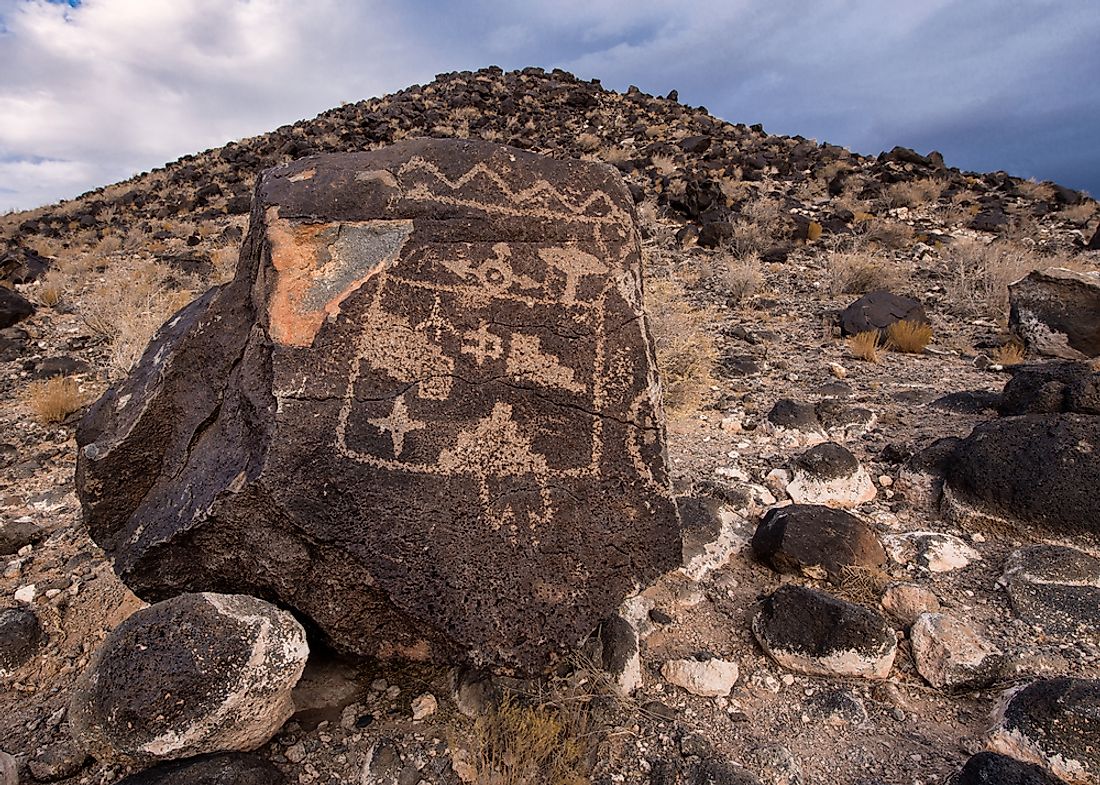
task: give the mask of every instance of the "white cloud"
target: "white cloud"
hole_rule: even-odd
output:
[[[1014,151],[1033,146],[1040,151],[1026,159],[1039,169],[1060,155],[1062,171],[1088,173],[1088,164],[1071,168],[1069,155],[1096,156],[1091,146],[1055,149],[1051,138],[1026,136],[1048,125],[1095,128],[1100,97],[1093,74],[1100,68],[1100,19],[1091,0],[934,0],[905,4],[866,0],[704,0],[688,5],[658,0],[577,0],[522,4],[501,0],[441,4],[427,0],[310,0],[86,0],[76,9],[42,0],[0,0],[0,161],[38,161],[27,165],[0,164],[0,209],[67,197],[185,154],[311,116],[344,100],[358,100],[431,80],[435,73],[490,65],[564,67],[618,89],[632,83],[657,94],[677,87],[682,98],[733,121],[764,122],[769,130],[828,140],[870,152],[896,144],[939,146],[952,162],[986,168],[1012,167]],[[997,138],[999,146],[981,147],[979,138]]]

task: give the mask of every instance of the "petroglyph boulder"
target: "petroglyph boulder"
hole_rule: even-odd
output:
[[[268,171],[260,180],[236,278],[186,307],[161,329],[132,376],[101,399],[79,429],[78,485],[88,527],[131,589],[150,601],[193,590],[233,591],[268,597],[311,618],[338,648],[355,653],[428,658],[464,653],[474,659],[539,669],[587,636],[632,590],[680,564],[679,522],[667,482],[657,376],[642,306],[639,244],[630,194],[612,168],[600,164],[549,159],[498,145],[452,140],[414,140],[373,152],[312,157]]]

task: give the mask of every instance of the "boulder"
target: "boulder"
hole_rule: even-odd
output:
[[[14,554],[27,545],[36,544],[45,538],[46,534],[44,529],[31,521],[21,520],[0,523],[0,556],[6,556]]]
[[[819,505],[796,504],[770,510],[760,522],[750,542],[754,556],[781,573],[801,574],[814,579],[827,579],[834,583],[842,583],[853,569],[871,572],[881,570],[886,564],[886,553],[875,532],[865,523],[848,512]]]
[[[42,643],[44,635],[41,625],[35,613],[29,608],[19,607],[0,609],[0,677],[9,675],[33,657]]]
[[[1042,768],[1034,764],[1020,762],[1007,756],[987,751],[972,755],[958,774],[951,780],[950,785],[1064,785],[1063,781],[1052,776]]]
[[[32,315],[35,311],[33,304],[17,292],[4,286],[0,286],[0,329],[8,328]]]
[[[925,310],[920,302],[912,298],[891,293],[887,291],[874,291],[861,297],[844,309],[840,315],[840,323],[842,334],[848,336],[871,331],[883,332],[892,324],[899,321],[907,321],[927,324],[928,320]]]
[[[683,496],[676,499],[682,527],[683,573],[693,580],[699,581],[716,569],[723,567],[743,544],[743,539],[737,530],[744,521],[727,505],[717,499],[701,496]]]
[[[890,616],[907,628],[911,626],[922,614],[938,612],[940,608],[940,603],[934,592],[920,585],[909,583],[892,583],[884,589],[880,603]]]
[[[1007,558],[1001,583],[1005,586],[1014,611],[1022,619],[1048,636],[1068,643],[1087,641],[1100,645],[1100,559],[1071,547],[1045,544],[1017,548]]]
[[[739,676],[739,670],[736,663],[711,657],[703,659],[683,659],[666,661],[662,666],[661,673],[663,678],[670,683],[680,687],[693,694],[704,697],[724,697],[729,695]]]
[[[1011,369],[1012,377],[1003,389],[997,409],[1002,416],[1014,416],[1028,414],[1045,414],[1074,413],[1100,415],[1100,373],[1084,362],[1059,360],[1038,364],[1021,365]]]
[[[617,694],[621,696],[629,696],[642,685],[643,675],[641,664],[638,632],[630,622],[619,614],[614,614],[601,625],[599,633],[601,648],[601,664]]]
[[[1011,695],[999,712],[986,743],[990,750],[1025,762],[1039,765],[1055,776],[1073,785],[1093,785],[1100,780],[1100,715],[1100,680],[1073,678],[1039,679]]]
[[[950,572],[964,568],[981,557],[978,553],[957,536],[940,532],[918,531],[884,536],[883,542],[891,558],[896,562],[903,565],[913,564],[931,573]]]
[[[783,667],[812,675],[856,677],[883,679],[887,677],[893,664],[897,646],[894,631],[881,614],[821,592],[787,583],[764,600],[752,623],[753,632],[765,652]]]
[[[160,330],[130,378],[104,395],[79,428],[78,487],[88,528],[123,580],[141,597],[154,600],[193,590],[232,591],[273,598],[311,619],[335,647],[347,653],[420,659],[459,656],[537,671],[585,639],[628,593],[681,564],[678,516],[667,477],[657,375],[641,297],[640,250],[631,197],[615,170],[598,163],[556,160],[485,142],[417,139],[372,152],[309,157],[262,175],[235,279],[184,308]]]
[[[852,508],[875,499],[877,491],[873,481],[854,455],[843,446],[830,441],[812,447],[792,462],[792,480],[786,487],[786,492],[796,504],[821,505],[840,508]]]
[[[978,426],[956,449],[947,467],[944,495],[948,514],[962,526],[970,520],[1029,524],[1053,533],[1096,532],[1100,529],[1100,497],[1094,490],[1100,486],[1100,451],[1095,447],[1100,441],[1100,417],[1077,414],[1056,414],[1001,418]]]
[[[910,641],[917,672],[934,687],[953,689],[975,688],[987,685],[998,676],[1003,660],[1003,654],[1000,649],[988,641],[974,625],[946,613],[929,612],[920,615],[910,628]]]
[[[1029,351],[1046,356],[1070,359],[1086,359],[1100,356],[1100,272],[1083,273],[1059,268],[1049,268],[1041,271],[1034,271],[1009,286],[1010,304],[1009,327]]]
[[[282,785],[287,781],[277,767],[259,756],[245,753],[223,753],[164,763],[131,775],[120,781],[115,785]]]
[[[301,676],[308,653],[304,628],[289,614],[253,597],[205,593],[183,595],[137,611],[108,635],[75,685],[68,714],[73,736],[97,761],[149,763],[223,751],[250,751],[264,744],[294,712],[291,690]]]

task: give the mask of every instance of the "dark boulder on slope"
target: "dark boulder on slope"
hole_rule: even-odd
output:
[[[262,176],[235,280],[188,305],[161,329],[132,376],[101,399],[79,428],[78,486],[90,535],[108,552],[120,577],[142,597],[154,600],[193,590],[247,593],[272,599],[309,617],[336,647],[353,653],[418,658],[464,653],[474,659],[539,670],[586,637],[636,587],[681,564],[678,519],[667,479],[655,364],[641,304],[640,254],[631,196],[611,167],[551,159],[484,142],[416,140],[371,152],[307,158]]]

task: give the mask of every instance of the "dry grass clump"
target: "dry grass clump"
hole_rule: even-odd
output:
[[[848,338],[846,343],[853,356],[859,359],[878,364],[881,360],[881,339],[878,331],[872,330],[859,333]]]
[[[1017,341],[1013,340],[999,347],[992,352],[992,359],[994,363],[1003,366],[1011,366],[1020,364],[1024,362],[1026,355],[1025,347]]]
[[[887,337],[890,348],[903,353],[922,353],[931,341],[933,334],[932,328],[928,323],[906,320],[902,320],[889,325],[887,329]]]
[[[670,156],[662,155],[654,155],[651,159],[651,163],[659,175],[666,176],[675,172],[678,168],[676,164],[675,159]]]
[[[110,347],[110,369],[124,375],[134,367],[155,332],[168,318],[192,299],[195,293],[191,287],[180,282],[172,270],[164,265],[144,260],[121,260],[108,266],[106,274],[98,279],[81,299],[80,312],[82,319],[91,330],[107,339]]]
[[[762,252],[782,242],[788,235],[787,219],[778,202],[765,196],[748,202],[741,208],[740,219],[733,222],[731,235],[722,243],[726,251],[737,257],[741,257]]]
[[[866,605],[875,605],[890,580],[890,576],[885,571],[876,568],[853,565],[846,565],[841,568],[839,579],[838,592],[851,601]]]
[[[1080,264],[1066,256],[1043,256],[1024,243],[1010,240],[997,240],[991,243],[985,243],[979,240],[961,240],[952,246],[946,257],[949,265],[949,289],[956,306],[967,313],[995,318],[1002,322],[1007,320],[1009,296],[1008,285],[1034,270],[1053,266],[1079,268]]]
[[[579,148],[585,152],[593,152],[597,150],[601,143],[601,139],[595,134],[586,132],[577,136],[576,141]]]
[[[672,414],[682,414],[697,408],[714,383],[713,368],[719,356],[714,338],[707,328],[713,317],[710,312],[696,308],[689,302],[682,286],[674,280],[655,280],[647,283],[645,298],[662,383],[664,407]]]
[[[735,306],[745,302],[757,292],[764,280],[759,254],[749,253],[742,256],[722,255],[713,264],[715,285],[727,298],[729,305]]]
[[[588,750],[588,717],[584,706],[568,702],[561,706],[550,704],[530,705],[511,695],[506,695],[497,707],[475,722],[472,737],[472,750],[477,782],[495,785],[581,785],[588,782],[586,761]]]
[[[35,299],[41,304],[47,307],[52,307],[58,304],[64,297],[68,284],[67,277],[63,271],[55,268],[47,271],[38,282],[35,289]]]
[[[872,216],[866,220],[859,221],[858,225],[863,231],[863,236],[866,241],[876,244],[882,247],[897,250],[904,249],[911,245],[915,237],[915,230],[906,223],[876,217]],[[857,215],[857,220],[861,217]]]
[[[858,249],[853,251],[835,252],[828,256],[828,266],[830,277],[830,291],[835,294],[863,294],[873,291],[894,289],[904,284],[904,277],[896,265],[889,264],[879,256],[866,249]]]
[[[925,178],[911,181],[894,183],[887,187],[885,191],[885,197],[890,207],[913,207],[938,200],[944,188],[944,183],[933,178]]]
[[[1050,201],[1054,199],[1054,190],[1050,182],[1039,182],[1032,178],[1031,179],[1023,180],[1016,183],[1016,188],[1019,193],[1025,197],[1033,201]]]
[[[71,414],[77,411],[87,403],[87,397],[81,390],[76,380],[70,377],[56,376],[49,379],[30,383],[24,394],[25,401],[38,421],[44,424],[55,424],[63,421]]]

